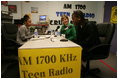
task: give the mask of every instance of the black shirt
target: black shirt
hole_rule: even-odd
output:
[[[83,49],[88,49],[98,44],[100,44],[100,41],[98,35],[98,31],[95,23],[87,21],[87,23],[86,21],[82,27],[78,24],[79,25],[74,28],[76,28],[77,38],[76,43],[82,46]]]

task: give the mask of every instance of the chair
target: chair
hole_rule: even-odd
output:
[[[95,71],[99,72],[100,70],[98,68],[94,69],[90,69],[90,60],[95,60],[104,59],[108,57],[109,56],[109,52],[111,44],[110,45],[115,29],[115,25],[110,23],[101,23],[97,24],[97,25],[99,36],[101,43],[101,44],[94,47],[90,49],[85,53],[88,53],[90,55],[86,57],[86,62],[87,60],[86,65],[86,74],[84,75],[89,76],[91,76],[89,75],[96,77],[96,78],[100,77],[96,75],[94,71]],[[92,72],[93,70],[93,74]]]
[[[12,69],[10,68],[14,66],[15,65],[13,64],[18,65],[18,47],[21,45],[17,43],[16,40],[16,39],[18,28],[15,24],[7,23],[2,23],[1,28],[1,33],[2,31],[1,38],[1,51],[2,49],[1,57],[1,61],[2,59],[1,64],[2,64],[1,67],[1,76],[4,77],[8,75],[7,73],[9,68],[10,69]],[[6,73],[7,75],[5,75]]]
[[[15,24],[8,23],[4,23],[3,25],[2,23],[2,29],[1,27],[2,35],[2,40],[3,44],[2,42],[3,46],[3,50],[6,55],[17,54],[19,45],[16,41],[17,34],[18,28]]]

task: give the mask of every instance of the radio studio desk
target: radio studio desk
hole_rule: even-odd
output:
[[[47,38],[47,36],[42,36],[39,38],[33,38],[27,42],[22,46],[18,49],[19,66],[20,76],[22,78],[54,78],[80,78],[81,72],[81,54],[82,48],[78,45],[70,41],[64,42],[62,42],[59,40],[63,38],[59,37]]]

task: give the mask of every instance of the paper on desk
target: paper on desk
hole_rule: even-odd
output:
[[[40,37],[38,38],[33,38],[29,40],[31,41],[42,40],[46,39],[46,37]]]

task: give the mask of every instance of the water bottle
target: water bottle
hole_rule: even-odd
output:
[[[60,32],[59,31],[55,31],[55,37],[60,36]]]
[[[57,36],[60,36],[60,32],[58,30],[57,32]]]
[[[38,38],[38,32],[36,28],[34,31],[34,37],[37,38]]]

